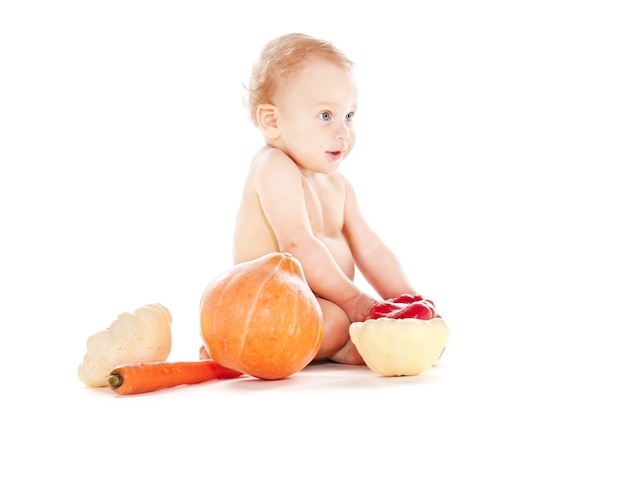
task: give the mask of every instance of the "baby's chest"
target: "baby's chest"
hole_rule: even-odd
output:
[[[341,233],[343,226],[343,218],[344,200],[343,193],[331,187],[305,184],[304,189],[305,204],[308,216],[313,232],[318,235],[322,234],[327,235],[331,235]]]

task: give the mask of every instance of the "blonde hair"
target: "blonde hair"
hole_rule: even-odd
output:
[[[300,33],[290,33],[278,37],[268,42],[263,48],[258,59],[253,66],[247,90],[247,99],[244,99],[244,103],[255,126],[257,125],[256,114],[257,107],[261,104],[273,102],[273,98],[279,87],[280,82],[296,72],[308,61],[315,59],[321,59],[329,61],[346,68],[351,68],[355,65],[345,54],[334,46],[331,42]]]

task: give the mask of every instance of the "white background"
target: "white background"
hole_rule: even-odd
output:
[[[624,289],[624,176],[626,120],[626,17],[613,1],[445,2],[265,2],[4,2],[0,8],[0,281],[2,312],[2,377],[4,471],[13,483],[53,477],[99,482],[211,482],[291,482],[384,480],[388,482],[556,482],[575,477],[582,482],[624,482]],[[357,147],[341,169],[353,180],[364,212],[397,253],[417,288],[435,301],[454,333],[440,364],[421,377],[382,379],[363,368],[315,366],[283,382],[221,382],[127,398],[83,387],[76,375],[88,335],[107,327],[117,314],[157,301],[173,313],[173,359],[195,359],[200,345],[198,304],[203,288],[229,264],[232,225],[248,160],[261,141],[240,104],[250,67],[265,41],[296,30],[331,40],[355,61],[360,91]]]

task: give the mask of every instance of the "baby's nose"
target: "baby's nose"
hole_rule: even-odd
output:
[[[347,125],[346,123],[342,122],[338,128],[337,131],[336,135],[337,139],[349,139],[351,134],[350,133],[350,129]]]

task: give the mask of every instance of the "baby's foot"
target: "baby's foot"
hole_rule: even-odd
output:
[[[338,363],[354,365],[364,365],[365,363],[362,357],[350,339],[340,350],[330,357],[331,360]]]
[[[203,346],[201,346],[199,350],[199,358],[200,360],[211,359],[211,357],[207,349]]]

